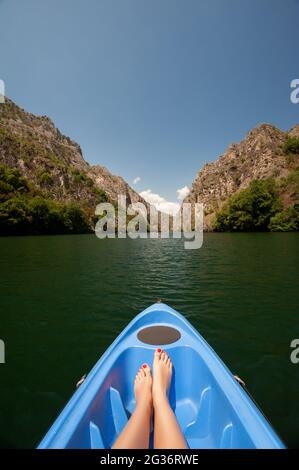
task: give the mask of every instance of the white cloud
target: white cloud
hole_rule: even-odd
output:
[[[183,201],[188,194],[190,193],[190,189],[186,186],[182,187],[181,189],[177,189],[177,198],[179,201]]]
[[[135,179],[134,177],[133,184],[134,185],[135,185],[141,181],[141,179],[138,175]]]
[[[174,202],[166,200],[165,198],[156,193],[153,193],[151,189],[144,190],[138,194],[142,197],[150,204],[156,207],[159,211],[167,213],[171,215],[175,215],[179,210],[182,202],[186,196],[190,193],[190,189],[186,186],[176,190],[177,194],[177,200],[180,202]]]
[[[142,197],[149,203],[155,206],[159,211],[167,213],[174,216],[179,209],[181,204],[174,202],[168,201],[157,193],[153,193],[151,189],[149,189],[139,193],[141,197]]]

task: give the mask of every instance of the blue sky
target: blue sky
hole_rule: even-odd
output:
[[[137,176],[141,180],[133,187],[138,191],[150,190],[170,201],[176,201],[178,188],[190,186],[197,172],[205,162],[214,160],[224,152],[229,143],[240,141],[251,128],[262,122],[270,122],[285,130],[299,122],[299,104],[295,105],[290,102],[290,81],[299,77],[298,47],[299,41],[299,0],[22,0],[0,0],[0,78],[5,81],[7,95],[27,110],[37,114],[48,115],[61,130],[79,143],[88,162],[104,165],[111,171],[122,176],[131,184]]]

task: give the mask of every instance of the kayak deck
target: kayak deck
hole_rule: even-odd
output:
[[[230,372],[206,342],[185,318],[165,304],[154,304],[135,318],[108,349],[89,374],[84,382],[76,392],[40,444],[39,448],[110,448],[123,429],[135,407],[133,388],[134,378],[141,364],[146,361],[152,368],[154,351],[159,346],[166,350],[173,363],[173,375],[169,395],[170,402],[190,448],[283,448],[283,445],[267,421],[243,389],[235,380]]]

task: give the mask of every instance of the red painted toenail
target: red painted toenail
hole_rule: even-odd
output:
[[[162,351],[159,347],[157,350],[158,354],[159,353]]]
[[[143,368],[146,368],[148,366],[145,364],[143,364]]]

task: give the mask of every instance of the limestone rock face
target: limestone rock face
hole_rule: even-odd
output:
[[[295,125],[289,132],[284,132],[272,125],[268,124],[261,124],[249,132],[243,141],[238,144],[231,144],[222,156],[221,156],[214,162],[206,164],[197,174],[191,188],[190,194],[185,198],[184,202],[199,202],[204,204],[204,230],[212,230],[212,223],[216,213],[228,199],[232,195],[241,189],[249,186],[250,182],[254,179],[261,179],[272,177],[276,179],[286,177],[290,171],[290,164],[283,150],[283,145],[289,136],[299,136],[299,125]]]
[[[128,203],[143,202],[146,206],[147,204],[145,201],[137,192],[132,189],[129,185],[122,177],[113,175],[104,167],[99,165],[91,166],[91,173],[97,186],[104,189],[111,199],[116,201],[119,195],[125,195]]]
[[[62,134],[47,116],[36,116],[22,109],[6,97],[5,104],[0,104],[0,163],[4,163],[10,167],[19,169],[22,175],[32,182],[35,187],[46,192],[49,196],[58,201],[69,202],[74,201],[91,212],[95,209],[100,194],[104,191],[110,200],[116,201],[118,194],[125,194],[127,198],[127,203],[142,202],[147,205],[143,198],[128,185],[121,177],[111,174],[106,168],[99,165],[91,166],[84,159],[80,146],[68,137]]]
[[[299,124],[298,124],[296,125],[295,125],[290,129],[288,133],[289,135],[290,136],[295,137],[299,137]]]

